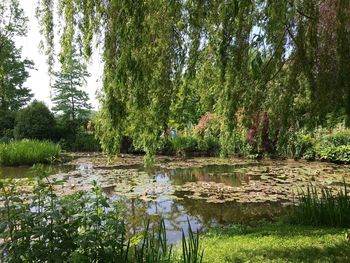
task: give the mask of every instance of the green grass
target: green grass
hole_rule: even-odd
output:
[[[296,226],[279,223],[277,224],[265,224],[254,227],[234,226],[212,230],[201,239],[201,243],[204,248],[204,262],[216,263],[231,262],[350,262],[350,243],[345,237],[345,232],[343,229],[329,228],[320,228],[301,226]]]
[[[61,149],[59,145],[51,142],[46,141],[28,140],[23,140],[19,141],[14,141],[7,144],[0,143],[0,165],[9,166],[27,165],[31,165],[37,163],[50,163],[59,156]]]

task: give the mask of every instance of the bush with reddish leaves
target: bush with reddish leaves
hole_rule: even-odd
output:
[[[247,143],[252,147],[252,151],[256,153],[265,153],[274,154],[277,142],[277,137],[278,133],[277,131],[274,137],[274,140],[271,139],[270,132],[270,119],[266,111],[261,114],[257,113],[255,116],[252,124],[247,133]]]
[[[194,133],[201,134],[199,135],[204,135],[204,133],[209,132],[213,134],[214,135],[218,134],[218,124],[217,126],[218,120],[217,115],[214,113],[206,112],[201,118],[198,123],[193,129]]]

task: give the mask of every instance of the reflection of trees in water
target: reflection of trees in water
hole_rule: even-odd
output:
[[[164,170],[157,174],[157,178],[170,178],[175,185],[181,185],[187,182],[206,181],[210,181],[219,183],[223,183],[227,185],[234,186],[240,186],[242,181],[249,182],[249,177],[243,173],[239,173],[237,169],[248,165],[238,165],[234,166],[230,165],[211,165],[203,167],[196,168],[184,169],[180,169]]]
[[[150,222],[152,226],[160,221],[160,219],[164,219],[169,227],[173,230],[182,230],[178,223],[182,221],[186,221],[186,216],[185,216],[183,208],[175,205],[173,201],[169,200],[163,200],[145,201],[138,199],[126,199],[122,201],[128,206],[126,207],[124,217],[132,232],[137,232],[141,231],[147,222]],[[184,217],[184,219],[180,218]]]
[[[240,223],[246,223],[255,222],[261,219],[273,220],[284,211],[283,206],[276,204],[250,204],[228,203],[218,204],[208,203],[203,200],[194,200],[190,199],[178,200],[158,199],[151,201],[146,201],[138,199],[130,199],[124,198],[123,203],[127,206],[125,210],[124,218],[127,224],[128,231],[131,236],[134,233],[141,233],[148,221],[151,230],[158,226],[161,219],[165,220],[166,229],[170,235],[176,235],[178,239],[182,229],[187,229],[187,217],[194,228],[208,227],[217,224]]]
[[[256,204],[252,203],[248,203],[242,204],[233,202],[216,204],[217,203],[208,203],[204,200],[195,200],[186,198],[185,200],[179,201],[189,215],[194,216],[199,216],[202,224],[206,226],[209,226],[216,223],[222,224],[233,223],[247,223],[260,220],[261,219],[266,219],[271,220],[276,219],[276,217],[282,214],[285,209],[282,205],[278,204],[266,203],[263,204],[259,203]]]
[[[35,175],[32,170],[31,167],[23,166],[19,166],[17,167],[0,167],[0,178],[23,178],[34,177]],[[75,170],[75,166],[66,165],[62,166],[54,165],[44,165],[44,167],[46,167],[50,174],[64,173]]]
[[[259,220],[263,218],[271,220],[282,213],[283,209],[279,204],[263,204],[259,203],[255,204],[225,203],[218,204],[212,203],[208,203],[204,200],[184,199],[173,199],[169,195],[174,184],[181,185],[187,182],[204,181],[211,181],[223,183],[229,185],[240,184],[244,180],[248,183],[250,178],[241,170],[242,166],[237,167],[216,165],[199,168],[185,169],[177,169],[158,171],[154,171],[153,176],[149,174],[151,180],[151,184],[145,186],[145,191],[139,198],[121,197],[121,201],[127,206],[123,215],[126,222],[129,236],[135,233],[142,233],[148,221],[150,224],[150,231],[158,226],[161,219],[165,219],[165,225],[169,235],[176,241],[181,238],[181,229],[187,229],[187,217],[194,229],[211,226],[215,224],[238,223],[247,223]],[[156,193],[157,198],[151,199],[151,192]],[[142,186],[144,180],[140,180]],[[162,193],[157,193],[159,189]],[[238,171],[242,172],[239,175]]]
[[[127,206],[124,213],[124,218],[128,227],[127,226],[130,235],[134,233],[141,233],[148,221],[150,224],[150,230],[156,227],[161,219],[164,219],[167,230],[171,232],[178,232],[182,230],[187,224],[187,214],[181,205],[177,204],[171,200],[161,200],[145,201],[138,199],[131,199],[123,198],[122,202]]]

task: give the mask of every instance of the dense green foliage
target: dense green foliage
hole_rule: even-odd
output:
[[[32,95],[29,89],[22,85],[29,76],[28,69],[32,67],[33,63],[25,58],[24,61],[21,57],[21,50],[16,48],[13,40],[3,39],[0,32],[0,100],[0,106],[1,110],[8,110],[15,111],[24,105],[31,99]],[[0,9],[1,12],[1,6]]]
[[[311,133],[312,132],[299,131],[295,136],[291,138],[289,147],[291,152],[290,155],[299,158],[303,158],[309,160],[320,159],[320,160],[346,164],[350,162],[350,129],[338,128],[330,131],[327,129],[319,129]]]
[[[56,122],[53,114],[43,102],[34,101],[28,106],[17,113],[16,120],[16,125],[14,131],[15,137],[18,139],[26,138],[29,139],[37,139],[41,140],[46,139],[52,139],[54,136]]]
[[[49,140],[60,144],[63,150],[72,151],[100,151],[101,149],[99,141],[95,138],[93,128],[92,129],[90,120],[86,125],[87,119],[82,124],[82,119],[77,120],[74,126],[71,121],[66,119],[62,116],[55,116],[47,107],[43,102],[34,101],[31,104],[17,112],[7,111],[0,117],[0,124],[2,129],[0,129],[0,142],[8,142],[14,139],[18,140],[23,139]]]
[[[91,131],[86,131],[84,127],[86,127],[91,117],[91,107],[88,94],[82,89],[86,83],[86,79],[89,75],[84,64],[74,48],[69,50],[70,54],[60,58],[61,70],[54,74],[56,79],[53,85],[54,96],[52,100],[54,104],[53,110],[57,115],[57,138],[64,149],[71,151],[97,151],[101,149],[99,143],[95,138]]]
[[[11,111],[5,110],[0,110],[0,128],[1,126],[0,133],[0,139],[4,141],[6,141],[13,137],[13,131],[15,124],[15,113]]]
[[[337,163],[345,164],[350,163],[350,130],[339,127],[333,130],[323,129],[318,129],[313,132],[308,132],[304,130],[300,130],[293,135],[291,137],[286,144],[286,148],[283,154],[265,150],[261,134],[257,133],[252,139],[247,138],[244,132],[240,132],[236,131],[234,135],[228,143],[229,146],[226,146],[230,154],[234,154],[242,157],[251,158],[260,158],[264,156],[273,157],[293,157],[297,159],[315,160],[315,159]],[[208,156],[217,156],[222,150],[218,137],[213,135],[211,131],[206,131],[199,133],[197,127],[190,129],[186,129],[174,138],[170,136],[162,137],[159,148],[157,151],[158,154],[166,154],[170,155],[175,154],[181,156],[201,155]]]
[[[19,36],[25,36],[27,32],[27,19],[17,0],[10,0],[0,2],[0,12],[2,16],[0,20],[0,106],[1,110],[17,110],[27,102],[32,96],[27,88],[23,87],[23,83],[28,77],[28,73],[27,69],[31,67],[33,63],[26,59],[21,59],[21,50],[15,47],[14,37]]]
[[[186,155],[186,153],[188,153],[195,152],[198,147],[198,145],[196,139],[190,136],[179,136],[173,139],[173,145],[174,149],[178,155]]]
[[[246,134],[254,151],[276,155],[286,155],[289,150],[289,141],[299,129],[313,130],[319,126],[330,127],[343,120],[349,125],[350,114],[349,43],[350,3],[345,0],[292,0],[271,1],[267,0],[255,0],[201,1],[197,0],[171,1],[154,0],[145,2],[115,1],[63,1],[47,0],[41,2],[38,15],[41,19],[48,52],[53,49],[52,39],[53,15],[57,7],[59,16],[64,22],[61,38],[60,59],[69,59],[72,50],[78,42],[86,58],[90,57],[94,38],[102,46],[104,67],[103,89],[100,98],[102,103],[97,128],[103,149],[108,153],[118,153],[123,136],[131,137],[136,148],[145,150],[150,158],[158,149],[163,131],[172,126],[181,130],[189,124],[195,125],[206,112],[216,113],[222,154],[231,153],[235,134],[242,132]]]
[[[0,138],[4,137],[4,141],[13,136],[14,120],[14,113],[23,106],[31,99],[32,95],[27,87],[24,86],[24,83],[29,76],[28,69],[32,68],[33,62],[27,59],[23,59],[21,55],[21,49],[17,48],[15,44],[15,37],[25,36],[27,32],[27,20],[21,7],[18,0],[10,0],[6,1],[1,1],[0,6],[0,81]]]
[[[60,115],[55,120],[53,115],[43,103],[38,102],[34,102],[24,109],[22,109],[30,100],[33,96],[28,88],[23,85],[29,76],[29,69],[33,68],[33,64],[30,60],[21,58],[21,49],[16,47],[16,38],[26,36],[28,29],[28,19],[25,15],[19,0],[6,0],[0,2],[0,11],[1,15],[0,20],[0,141],[7,142],[12,139],[30,138],[31,139],[49,139],[55,141],[63,140],[67,149],[99,150],[99,146],[98,142],[91,138],[91,134],[84,131],[83,127],[88,121],[91,106],[88,102],[88,96],[84,91],[80,90],[85,81],[87,74],[84,63],[81,63],[80,57],[76,56],[74,49],[69,49],[70,54],[69,58],[60,57],[61,71],[56,74],[56,81],[53,86],[53,90],[55,94],[53,101],[55,105],[54,111]],[[47,53],[49,57],[48,61],[50,66],[49,72],[52,72],[52,67],[54,62],[52,54]],[[38,17],[43,19],[40,23],[45,24],[50,20],[50,16],[44,17],[40,16],[38,11]],[[44,35],[53,37],[52,32],[44,32]],[[81,138],[76,138],[77,133],[82,134]],[[53,38],[47,41],[53,44]],[[56,120],[60,123],[56,126]]]
[[[217,263],[228,262],[340,262],[348,262],[350,255],[350,246],[348,241],[345,237],[345,232],[343,229],[331,228],[319,228],[304,226],[298,226],[286,224],[270,224],[263,223],[253,227],[236,225],[211,229],[201,240],[205,250],[205,262]]]
[[[159,154],[173,155],[174,154],[184,157],[189,156],[218,156],[220,152],[220,143],[217,137],[208,135],[203,137],[197,136],[194,134],[190,134],[186,135],[181,135],[176,137],[172,139],[166,137],[161,139],[160,143],[159,148],[156,153]]]
[[[73,136],[64,136],[59,140],[59,144],[61,145],[64,150],[76,152],[97,152],[101,150],[101,148],[99,142],[94,136],[92,133],[84,131],[79,131],[76,136],[72,137]]]
[[[331,192],[333,191],[325,188],[320,191],[318,191],[315,187],[309,186],[306,192],[300,193],[298,198],[299,202],[297,207],[293,208],[288,218],[291,222],[306,225],[322,226],[341,227],[350,227],[350,198],[346,183],[343,187],[338,193]]]
[[[320,159],[323,160],[336,163],[345,164],[349,164],[350,162],[350,145],[342,145],[344,146],[332,147],[328,147],[320,150],[319,155]]]
[[[55,144],[51,142],[44,141],[28,140],[22,140],[20,141],[14,141],[7,143],[0,143],[0,165],[10,166],[25,165],[31,165],[37,163],[51,163],[58,158],[61,150],[59,145]]]
[[[56,76],[56,80],[53,86],[54,95],[53,102],[55,105],[52,110],[61,116],[61,120],[68,129],[66,132],[70,133],[74,136],[76,135],[80,126],[87,122],[90,114],[91,106],[89,103],[89,98],[87,93],[80,88],[86,83],[85,78],[89,76],[88,72],[86,71],[85,66],[79,59],[76,54],[72,54],[71,67],[63,64],[60,72],[55,74]]]
[[[39,261],[58,262],[160,262],[173,262],[196,263],[202,261],[203,253],[199,245],[198,235],[191,230],[188,239],[182,238],[182,255],[175,255],[171,245],[167,244],[165,225],[163,221],[157,226],[147,224],[143,233],[135,233],[132,238],[127,238],[127,230],[122,217],[123,207],[117,202],[110,201],[103,193],[101,189],[95,183],[91,193],[82,192],[62,197],[55,196],[54,187],[61,187],[62,181],[51,181],[46,171],[39,165],[36,169],[37,177],[32,193],[29,197],[29,203],[21,194],[21,183],[17,181],[0,181],[0,217],[1,221],[0,238],[4,241],[0,245],[0,256],[4,262],[35,262]]]

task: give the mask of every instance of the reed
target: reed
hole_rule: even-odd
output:
[[[59,145],[48,141],[28,140],[22,140],[18,141],[12,141],[8,143],[0,143],[0,165],[9,166],[28,165],[32,165],[38,163],[51,163],[58,158],[60,153],[61,149]]]
[[[299,204],[291,210],[290,218],[291,222],[306,225],[340,227],[350,227],[350,199],[348,189],[345,180],[340,190],[336,193],[330,189],[326,188],[319,190],[314,186],[309,186],[306,191],[299,193]]]

